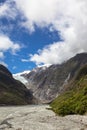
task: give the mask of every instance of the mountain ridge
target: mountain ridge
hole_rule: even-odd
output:
[[[34,96],[42,101],[42,103],[48,103],[55,99],[57,96],[61,94],[65,87],[68,82],[74,78],[81,66],[85,65],[86,63],[87,65],[87,53],[82,53],[78,54],[67,61],[59,65],[58,64],[49,66],[50,67],[45,67],[45,69],[42,68],[44,67],[40,67],[33,70],[27,74],[26,73],[21,75],[23,77],[27,80],[26,87],[30,89],[31,89],[31,92],[32,90]]]
[[[30,90],[27,89],[26,86],[19,81],[14,79],[11,73],[7,68],[2,65],[0,65],[0,105],[22,105],[35,104],[36,100],[33,96]]]

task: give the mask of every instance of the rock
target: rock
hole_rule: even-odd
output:
[[[87,64],[87,53],[80,53],[82,54],[78,54],[74,57],[73,57],[67,61],[63,63],[60,65],[52,65],[49,67],[40,67],[35,69],[28,73],[24,73],[20,75],[23,76],[27,82],[25,83],[27,84],[25,84],[27,88],[31,89],[31,92],[32,90],[34,96],[38,99],[41,100],[42,103],[48,103],[52,101],[53,100],[64,91],[65,91],[65,85],[67,85],[76,75],[80,67],[86,64]]]

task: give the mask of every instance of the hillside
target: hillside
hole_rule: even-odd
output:
[[[72,81],[69,85],[68,83],[68,88],[67,86],[65,91],[66,92],[64,92],[54,100],[51,104],[52,110],[58,114],[59,115],[66,116],[64,115],[73,114],[85,114],[87,111],[87,65],[86,65],[82,67],[81,68],[78,72],[74,80],[75,81]]]
[[[31,90],[29,90],[24,86],[26,85],[23,85],[20,81],[16,80],[12,77],[12,75],[7,68],[2,65],[0,65],[0,105],[21,105],[34,104],[36,101],[36,99],[35,99],[30,91]]]
[[[27,83],[25,84],[27,87],[27,88],[31,89],[35,97],[39,99],[43,103],[48,103],[52,101],[53,100],[64,91],[66,84],[68,84],[74,77],[78,71],[80,67],[86,64],[87,62],[87,53],[80,53],[82,54],[78,54],[67,61],[59,65],[52,65],[49,67],[40,67],[35,69],[28,73],[22,74],[20,75],[23,76],[27,81]]]

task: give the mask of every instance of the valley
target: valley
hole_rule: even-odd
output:
[[[81,53],[83,54],[78,54],[74,57],[73,57],[64,63],[60,65],[53,65],[49,67],[42,67],[33,69],[30,73],[30,71],[15,75],[12,75],[10,71],[5,67],[2,65],[0,65],[0,118],[0,130],[87,130],[87,53]],[[44,105],[48,103],[50,105]]]
[[[44,66],[45,67],[38,67],[33,69],[33,70],[25,72],[19,74],[13,75],[14,77],[15,78],[19,80],[25,84],[25,86],[33,92],[33,96],[38,99],[43,103],[50,103],[52,101],[58,96],[65,91],[65,88],[67,85],[69,89],[70,85],[68,85],[72,80],[73,82],[73,80],[77,74],[80,68],[86,64],[87,64],[87,53],[81,53],[71,58],[65,62],[59,65],[60,64],[55,64],[48,67]]]
[[[0,130],[87,130],[87,0],[0,0]]]

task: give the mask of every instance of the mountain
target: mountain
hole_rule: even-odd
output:
[[[7,68],[2,65],[0,65],[0,105],[20,105],[35,104],[36,102],[36,100],[33,96],[30,90],[27,89],[24,84],[23,84],[19,81],[14,79],[11,73]]]
[[[24,73],[20,75],[25,78],[27,82],[26,84],[27,88],[31,89],[31,92],[32,90],[34,96],[40,100],[41,100],[42,103],[48,103],[52,101],[53,100],[64,91],[65,91],[65,86],[74,78],[81,66],[85,65],[87,62],[87,53],[80,53],[82,54],[78,54],[67,61],[59,65],[52,65],[49,67],[41,67],[34,69],[30,72],[28,73]]]
[[[28,82],[22,75],[24,74],[25,75],[30,73],[30,70],[22,72],[21,73],[13,74],[14,79],[16,79],[22,82],[22,83],[26,85],[27,81]]]
[[[82,67],[81,67],[76,76],[74,80],[68,84],[68,86],[63,93],[54,100],[51,104],[52,110],[55,112],[59,115],[66,116],[64,115],[73,114],[83,114],[87,113],[87,65],[86,65]]]

